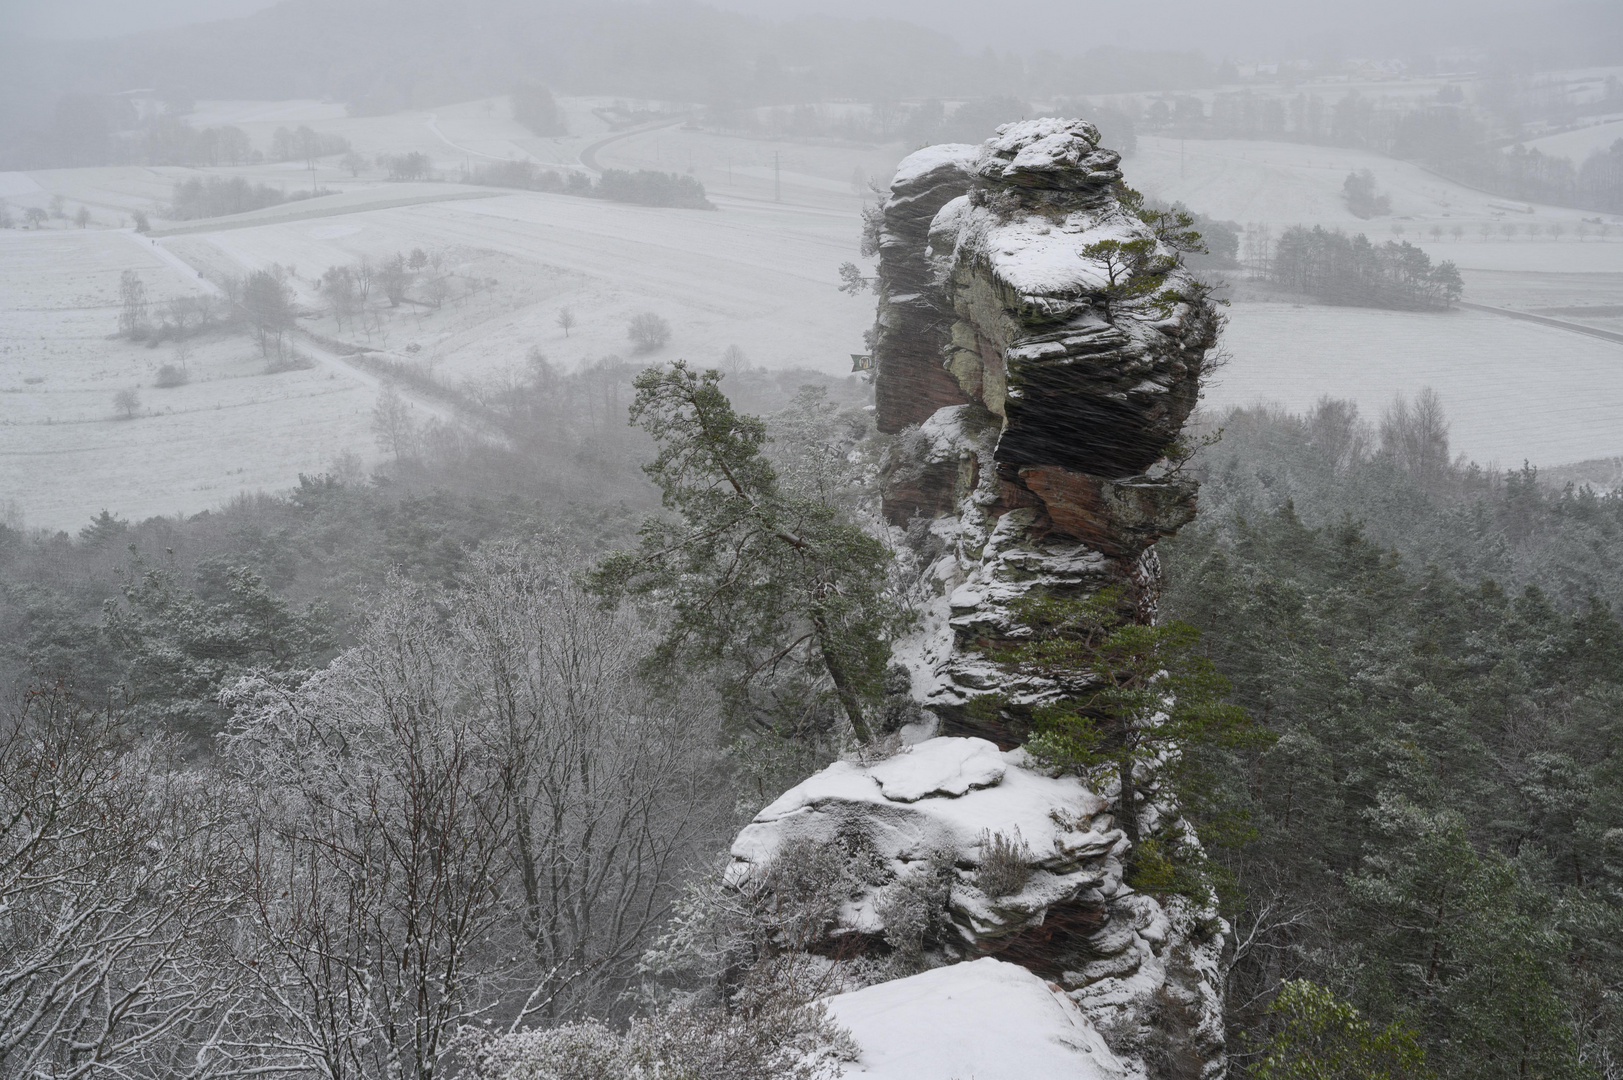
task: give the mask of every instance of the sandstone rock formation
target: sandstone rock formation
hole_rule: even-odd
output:
[[[884,210],[876,361],[879,426],[900,436],[888,466],[884,513],[933,557],[930,573],[940,586],[936,613],[906,659],[916,697],[954,730],[1014,746],[1022,733],[977,727],[961,707],[977,693],[1002,685],[1005,676],[983,660],[985,645],[1017,629],[1008,604],[1034,587],[1070,594],[1119,584],[1138,618],[1152,618],[1159,571],[1151,546],[1194,517],[1194,485],[1173,475],[1151,475],[1197,402],[1201,374],[1221,324],[1209,299],[1147,224],[1118,198],[1118,154],[1097,147],[1097,131],[1087,122],[1047,119],[1008,125],[971,154],[963,147],[929,147],[903,161]],[[959,400],[941,386],[949,375]]]
[[[1120,586],[1120,617],[1153,620],[1160,574],[1153,545],[1195,516],[1195,486],[1160,464],[1190,413],[1221,320],[1165,240],[1121,196],[1118,157],[1079,119],[1006,124],[983,146],[932,146],[903,161],[883,210],[875,388],[880,429],[895,435],[885,473],[885,516],[919,558],[920,628],[898,645],[886,721],[906,745],[886,760],[836,763],[762,809],[734,844],[733,882],[811,879],[781,869],[802,858],[837,895],[813,952],[882,983],[846,997],[903,1002],[892,1021],[905,1026],[946,1006],[900,985],[936,986],[922,975],[893,979],[911,966],[1018,964],[1075,1004],[1092,1040],[1097,1032],[1111,1046],[1097,1073],[1155,1080],[1215,1080],[1226,1072],[1220,991],[1226,927],[1213,909],[1182,896],[1149,897],[1122,882],[1131,847],[1118,823],[1117,786],[1037,769],[1023,750],[1018,706],[1053,691],[1039,680],[1022,684],[988,657],[988,645],[1021,635],[1017,601],[1036,592],[1072,597]],[[1168,806],[1150,779],[1138,835],[1151,835]],[[981,693],[999,693],[1014,705],[990,717],[968,705]],[[829,873],[829,852],[845,869]]]
[[[908,941],[922,941],[921,965],[972,964],[985,957],[1018,964],[1067,995],[1133,1078],[1213,1080],[1225,1074],[1221,957],[1228,930],[1212,909],[1179,896],[1145,896],[1122,881],[1131,846],[1116,821],[1115,784],[1052,775],[1027,760],[1017,708],[990,719],[968,705],[979,694],[1034,701],[1052,688],[1018,682],[987,656],[990,644],[1022,634],[1017,603],[1034,592],[1073,597],[1119,586],[1123,618],[1153,620],[1160,573],[1152,545],[1193,518],[1195,486],[1161,465],[1198,397],[1200,379],[1221,323],[1204,291],[1177,263],[1177,253],[1122,199],[1118,155],[1099,147],[1096,129],[1082,121],[1046,119],[1007,125],[981,147],[929,147],[903,161],[883,209],[876,356],[878,426],[896,436],[885,471],[884,514],[918,558],[923,619],[898,647],[889,722],[911,744],[884,761],[837,763],[778,798],[741,833],[733,849],[733,879],[770,880],[774,863],[808,850],[839,852],[850,869],[837,878],[843,894],[815,951],[829,958],[892,962]],[[1150,780],[1139,835],[1151,834],[1167,806]],[[933,903],[942,914],[920,931],[919,912]]]

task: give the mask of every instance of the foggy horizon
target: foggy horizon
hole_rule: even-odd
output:
[[[1198,51],[1213,59],[1288,59],[1334,55],[1367,55],[1373,58],[1406,57],[1414,50],[1405,38],[1431,50],[1513,48],[1527,22],[1542,13],[1605,6],[1561,0],[1502,0],[1492,6],[1460,0],[1430,0],[1418,5],[1387,0],[1359,6],[1355,14],[1336,0],[1299,3],[1286,0],[1254,0],[1217,7],[1194,0],[1173,0],[1158,6],[1152,27],[1132,10],[1100,0],[1077,4],[1060,0],[1020,0],[995,7],[966,0],[878,0],[877,4],[842,0],[715,0],[701,5],[775,22],[816,15],[859,20],[878,18],[905,22],[946,34],[971,53],[985,48],[1022,53],[1045,50],[1074,55],[1098,47]],[[276,6],[277,0],[8,0],[11,22],[25,34],[47,39],[97,39],[186,27],[255,14]],[[1034,46],[1022,26],[1047,27],[1042,44]]]

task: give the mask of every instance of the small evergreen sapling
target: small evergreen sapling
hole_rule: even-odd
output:
[[[1131,841],[1140,842],[1141,785],[1152,773],[1182,805],[1200,786],[1187,752],[1202,746],[1236,746],[1263,739],[1244,710],[1226,701],[1230,684],[1197,649],[1199,630],[1185,622],[1150,625],[1122,621],[1120,588],[1112,588],[1084,598],[1032,597],[1015,606],[1015,616],[1032,631],[1027,639],[994,649],[993,656],[1012,673],[1052,684],[1055,694],[1031,709],[1034,737],[1026,744],[1029,753],[1052,766],[1084,772],[1103,769],[1113,772],[1119,784],[1119,823]],[[1007,697],[982,698],[979,708],[990,712],[1009,704]]]

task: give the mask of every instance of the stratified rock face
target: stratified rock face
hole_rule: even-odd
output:
[[[940,407],[967,402],[967,397],[942,363],[942,353],[949,341],[953,315],[933,283],[934,273],[927,260],[925,248],[930,225],[944,205],[962,196],[969,188],[968,168],[979,151],[975,146],[952,144],[925,148],[902,161],[884,208],[884,223],[879,242],[879,283],[881,299],[875,341],[877,422],[880,430],[891,434],[923,421]]]
[[[1173,476],[1146,475],[1176,439],[1198,396],[1200,375],[1221,324],[1210,303],[1151,228],[1118,201],[1119,155],[1099,147],[1097,130],[1085,121],[1045,119],[1006,125],[980,148],[933,147],[904,160],[886,206],[876,357],[879,426],[899,434],[888,463],[884,510],[889,521],[948,550],[928,571],[937,588],[936,610],[904,650],[916,698],[943,718],[948,732],[983,734],[1005,746],[1018,744],[1023,732],[987,728],[962,708],[976,693],[1005,689],[1006,675],[983,659],[986,646],[1020,628],[1009,606],[1034,589],[1073,595],[1121,585],[1125,614],[1152,619],[1160,571],[1151,546],[1194,518],[1195,485]],[[956,402],[939,388],[945,374],[962,397]]]
[[[1223,1071],[1223,1024],[1218,992],[1224,927],[1215,916],[1178,897],[1163,904],[1124,885],[1122,858],[1130,846],[1108,810],[1111,801],[1072,776],[1054,776],[1030,766],[1023,750],[1005,751],[982,739],[939,737],[917,743],[874,765],[838,762],[782,795],[741,832],[732,848],[731,881],[768,880],[774,860],[793,850],[843,851],[858,869],[845,876],[851,886],[815,951],[848,958],[884,953],[899,929],[891,921],[917,919],[915,899],[943,872],[946,876],[944,929],[926,943],[925,964],[975,967],[996,960],[1019,965],[1049,984],[1079,1010],[1081,1043],[1108,1042],[1114,1053],[1093,1058],[1104,1076],[1210,1078]],[[916,976],[846,996],[850,1001],[909,1000],[897,987],[930,979]],[[1053,1009],[1037,1001],[1027,1027]],[[893,1075],[875,1061],[875,1073]]]
[[[840,764],[781,798],[739,837],[739,863],[759,862],[777,839],[843,822],[848,834],[871,835],[899,881],[936,845],[951,850],[955,876],[948,905],[955,936],[940,947],[943,961],[996,955],[1060,985],[1109,1040],[1132,1072],[1159,1080],[1222,1076],[1226,1066],[1221,1007],[1223,923],[1214,912],[1174,897],[1160,902],[1121,883],[1128,843],[1113,825],[1116,790],[1048,776],[1026,765],[1018,719],[967,707],[978,694],[1031,702],[1053,692],[1047,684],[1017,679],[987,657],[990,645],[1023,635],[1018,604],[1031,595],[1083,596],[1116,587],[1124,618],[1153,621],[1160,573],[1153,545],[1195,516],[1194,483],[1155,470],[1196,403],[1203,366],[1221,325],[1210,303],[1147,224],[1118,200],[1119,160],[1085,121],[1047,119],[1007,125],[980,148],[931,147],[904,161],[886,206],[876,358],[879,427],[896,435],[886,468],[885,513],[920,557],[923,618],[894,654],[911,685],[887,715],[934,718],[944,735],[869,769]],[[1030,850],[1030,872],[1020,890],[993,897],[981,885],[989,836],[1017,833]],[[876,938],[893,881],[853,898],[830,933]],[[949,772],[963,783],[906,799],[889,774]],[[1149,833],[1161,808],[1151,796],[1139,828]],[[909,792],[931,787],[915,777]]]
[[[1019,602],[1032,595],[1083,596],[1118,587],[1123,618],[1153,620],[1159,569],[1152,545],[1193,518],[1195,485],[1152,470],[1176,438],[1198,396],[1199,376],[1220,324],[1207,300],[1145,223],[1117,200],[1118,155],[1100,148],[1091,124],[1051,119],[1008,125],[981,147],[930,147],[903,161],[884,209],[876,363],[879,428],[896,435],[886,468],[885,515],[919,557],[922,619],[897,647],[884,720],[912,744],[876,763],[839,762],[782,795],[741,832],[733,848],[733,883],[833,882],[828,916],[810,950],[870,981],[920,965],[952,967],[879,983],[836,1000],[840,1016],[896,1007],[897,1025],[937,1015],[928,995],[1012,962],[1068,998],[1085,1022],[1077,1047],[1101,1035],[1111,1054],[1095,1053],[1098,1074],[1153,1080],[1217,1080],[1225,1073],[1221,955],[1229,930],[1214,910],[1179,896],[1149,897],[1122,880],[1131,845],[1117,825],[1116,782],[1055,775],[1031,763],[1012,712],[968,708],[977,695],[996,694],[1021,704],[1053,694],[1053,686],[1017,679],[987,657],[990,644],[1023,636]],[[918,1035],[898,1042],[881,1023],[868,1025],[882,1045],[868,1065],[876,1076],[934,1077]],[[1138,834],[1152,836],[1167,808],[1153,776],[1146,777]],[[1039,992],[1014,1011],[1022,1018],[1049,1014],[1054,1002]],[[1087,1069],[1053,1065],[1014,1075],[1089,1075]]]

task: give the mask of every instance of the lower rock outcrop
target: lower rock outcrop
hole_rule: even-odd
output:
[[[761,811],[734,841],[729,877],[736,883],[803,877],[783,865],[808,851],[841,853],[849,867],[846,891],[813,951],[849,962],[871,961],[911,949],[915,966],[941,966],[989,958],[1019,965],[1065,996],[1121,1058],[1120,1076],[1203,1077],[1221,1072],[1223,1027],[1218,987],[1224,927],[1213,915],[1179,897],[1162,903],[1123,884],[1123,859],[1130,845],[1108,811],[1110,800],[1073,776],[1052,776],[1032,766],[1023,750],[1003,751],[979,738],[936,737],[919,742],[874,765],[840,761],[796,786]]]

